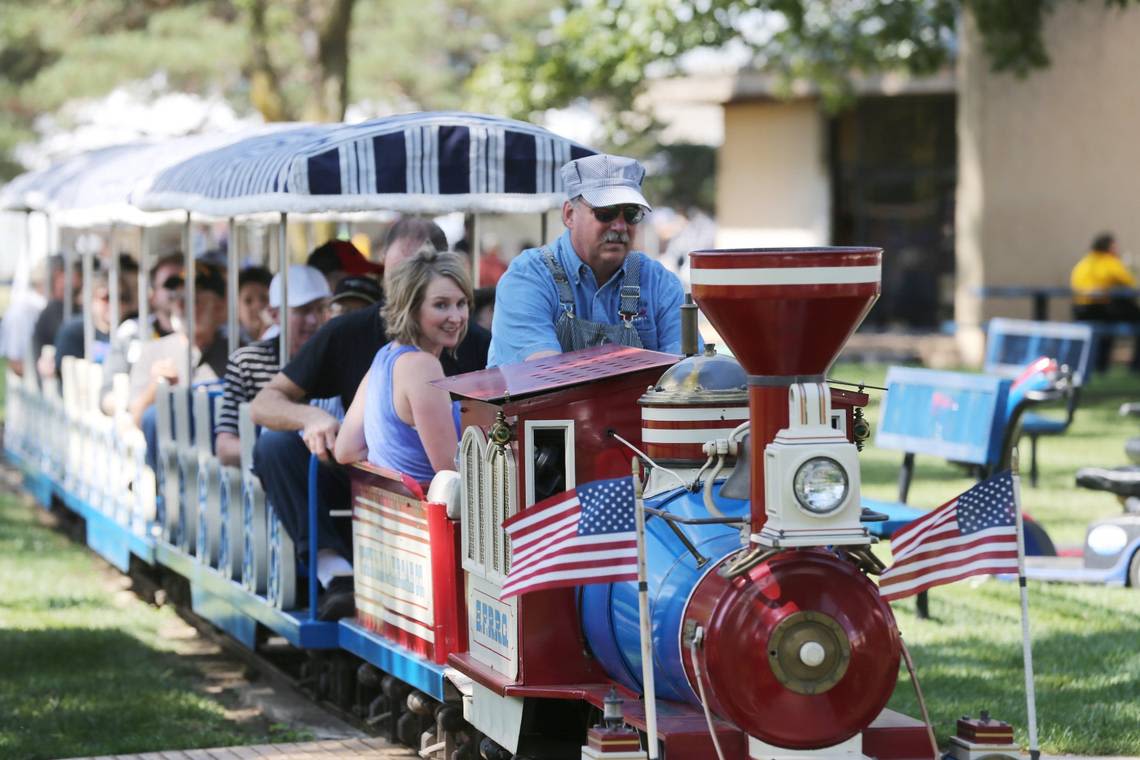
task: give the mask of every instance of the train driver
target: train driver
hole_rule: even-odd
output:
[[[679,308],[685,295],[677,277],[655,260],[633,249],[639,224],[652,209],[640,191],[645,169],[634,159],[610,155],[595,155],[570,161],[560,171],[568,195],[561,212],[566,231],[552,244],[524,251],[512,261],[497,287],[488,365],[495,366],[610,343],[679,354],[681,333]]]
[[[440,357],[444,351],[454,352],[466,333],[472,296],[472,285],[463,256],[452,252],[437,252],[428,245],[397,267],[386,279],[389,295],[383,311],[390,341],[376,353],[370,369],[361,382],[335,442],[334,455],[343,465],[363,459],[428,483],[438,470],[453,469],[458,444],[459,418],[458,402],[451,402],[447,391],[431,386],[431,381],[445,377]]]

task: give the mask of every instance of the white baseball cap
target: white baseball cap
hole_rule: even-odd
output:
[[[317,269],[306,265],[294,264],[288,267],[288,306],[293,307],[298,307],[306,305],[316,300],[331,297],[331,291],[324,275]],[[281,274],[277,273],[272,279],[269,290],[269,304],[271,308],[281,308]]]

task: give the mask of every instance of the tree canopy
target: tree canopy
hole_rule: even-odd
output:
[[[588,98],[607,108],[613,143],[628,145],[653,125],[637,107],[649,73],[667,75],[690,50],[730,47],[753,68],[773,73],[785,84],[810,80],[830,107],[840,107],[850,98],[852,76],[897,69],[924,75],[951,62],[957,48],[956,25],[964,5],[973,13],[994,69],[1024,74],[1049,63],[1042,32],[1045,17],[1060,0],[579,0],[375,0],[65,0],[6,0],[0,31],[0,178],[20,170],[11,158],[12,147],[33,137],[35,119],[76,98],[103,96],[122,82],[147,79],[161,71],[169,89],[223,95],[241,110],[257,109],[268,119],[338,120],[350,102],[378,112],[405,109],[472,108],[534,120],[545,110]],[[1102,0],[1108,6],[1126,6],[1131,0]]]
[[[853,77],[897,69],[920,75],[933,73],[952,61],[957,49],[957,25],[964,8],[973,14],[993,69],[1024,75],[1049,63],[1043,35],[1044,19],[1060,0],[748,0],[568,0],[548,28],[536,35],[516,38],[510,47],[488,58],[475,73],[469,85],[488,107],[526,118],[579,97],[604,101],[615,116],[614,133],[617,142],[631,139],[646,119],[635,107],[650,70],[662,75],[676,70],[683,55],[699,48],[733,47],[751,62],[749,67],[776,75],[786,92],[798,80],[812,83],[830,109],[839,108],[851,101]],[[1106,6],[1126,6],[1130,0],[1103,0]]]
[[[11,157],[14,146],[34,138],[35,119],[56,113],[67,101],[104,96],[121,83],[150,79],[159,72],[168,90],[223,96],[240,112],[258,111],[268,120],[340,121],[349,103],[361,104],[366,111],[460,108],[468,104],[463,82],[483,58],[502,49],[510,37],[522,29],[545,26],[558,0],[442,0],[358,2],[349,0],[6,0],[0,23],[0,113],[0,179],[23,170]]]

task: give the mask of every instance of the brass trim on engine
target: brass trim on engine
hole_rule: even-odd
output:
[[[770,635],[767,649],[769,662],[773,675],[784,686],[797,694],[812,695],[826,692],[842,679],[850,663],[851,647],[845,631],[832,617],[819,612],[801,611],[790,615],[777,624]]]

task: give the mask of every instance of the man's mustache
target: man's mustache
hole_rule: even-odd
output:
[[[630,236],[628,232],[623,232],[615,230],[609,230],[603,235],[603,243],[609,243],[630,244]]]

